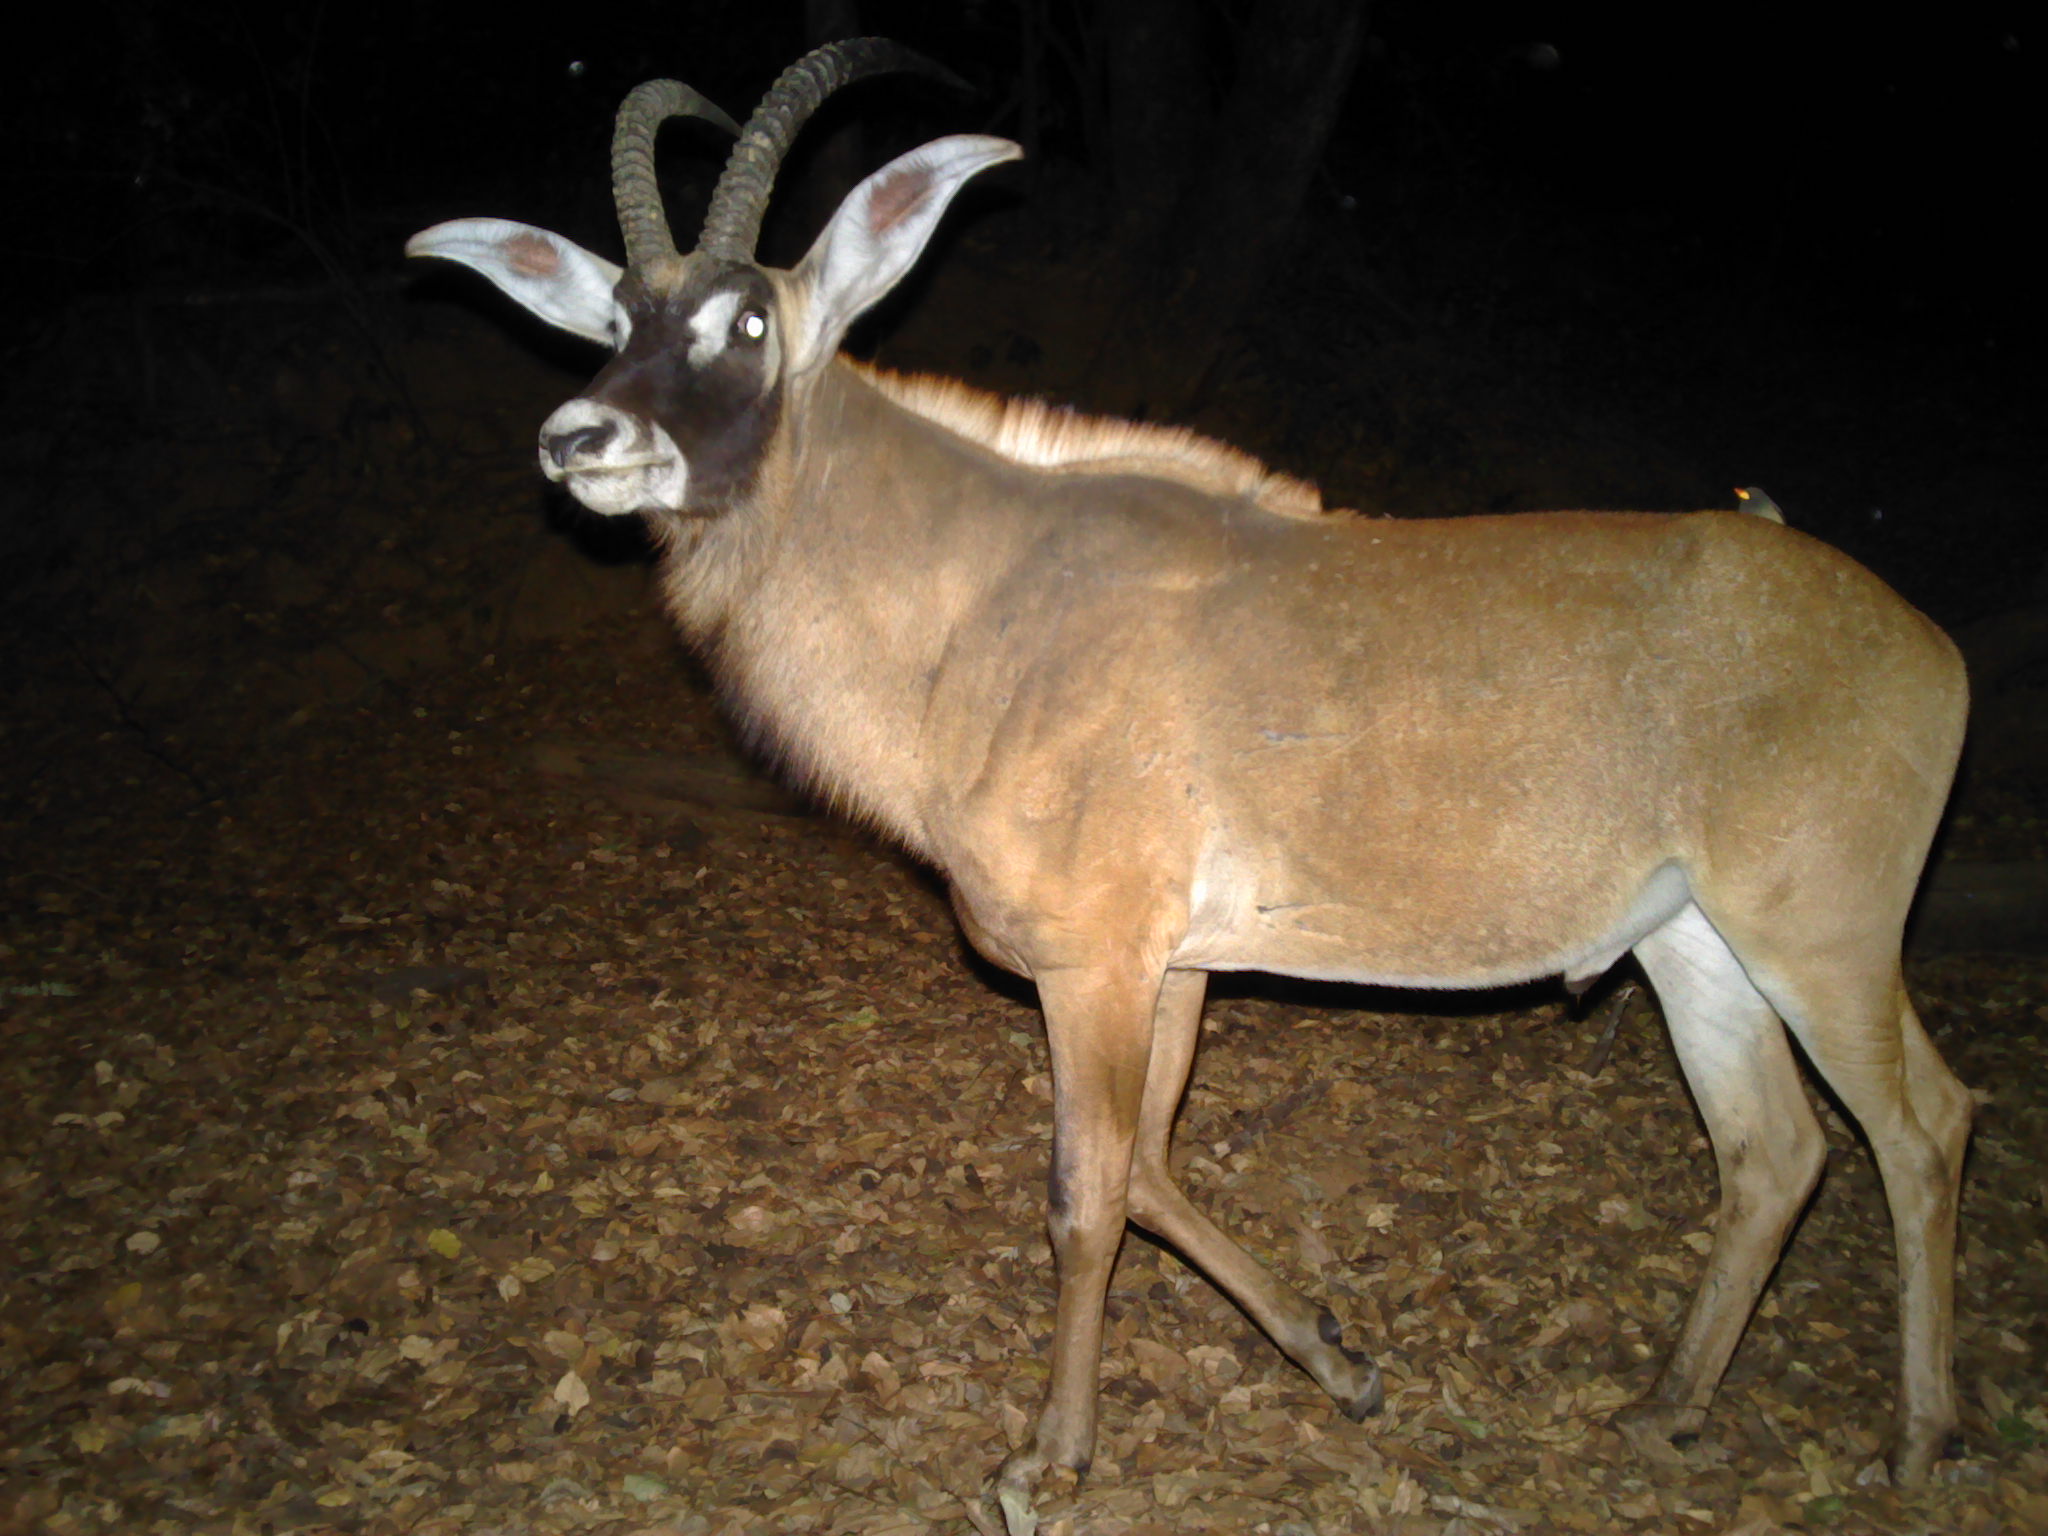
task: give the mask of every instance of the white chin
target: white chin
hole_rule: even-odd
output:
[[[617,470],[570,471],[559,476],[570,492],[588,510],[607,517],[659,513],[677,513],[683,509],[688,476],[682,464],[672,461]]]

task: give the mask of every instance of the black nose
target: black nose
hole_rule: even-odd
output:
[[[583,455],[596,455],[602,452],[615,434],[615,425],[606,421],[544,438],[543,447],[558,468],[566,468],[571,459]]]

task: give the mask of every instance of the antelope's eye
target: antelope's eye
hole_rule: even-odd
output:
[[[736,318],[734,325],[734,331],[737,336],[747,341],[758,342],[765,336],[767,329],[767,318],[764,312],[758,309],[750,308],[741,312]]]

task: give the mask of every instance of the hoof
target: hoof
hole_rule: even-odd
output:
[[[996,1489],[997,1504],[1003,1520],[1006,1536],[1036,1536],[1038,1521],[1028,1490],[1011,1486],[1001,1486]]]
[[[1383,1406],[1384,1394],[1380,1373],[1374,1368],[1369,1385],[1348,1403],[1341,1405],[1341,1410],[1352,1422],[1360,1422],[1377,1415]]]
[[[1076,1489],[1092,1465],[1092,1450],[1065,1456],[1046,1453],[1034,1441],[1015,1452],[1003,1462],[991,1482],[989,1491],[1002,1518],[1006,1536],[1034,1536],[1040,1527],[1034,1501],[1042,1477],[1063,1467],[1071,1471]]]
[[[1369,1355],[1343,1345],[1341,1326],[1333,1314],[1324,1309],[1318,1320],[1318,1334],[1322,1343],[1333,1348],[1352,1369],[1347,1373],[1350,1379],[1334,1384],[1329,1376],[1319,1376],[1347,1418],[1357,1422],[1377,1414],[1383,1404],[1384,1394],[1381,1372]]]
[[[1679,1451],[1697,1440],[1705,1424],[1705,1409],[1647,1401],[1618,1410],[1610,1419],[1611,1426],[1622,1434],[1636,1452],[1647,1460],[1668,1465],[1683,1460]]]
[[[1959,1431],[1948,1431],[1935,1436],[1919,1437],[1902,1435],[1887,1459],[1887,1468],[1894,1486],[1915,1486],[1926,1482],[1937,1460],[1962,1460],[1968,1455],[1967,1447]]]
[[[1033,1502],[1034,1488],[1046,1464],[1032,1451],[1019,1451],[1005,1461],[996,1474],[989,1489],[1003,1522],[1006,1536],[1036,1536],[1038,1521]]]

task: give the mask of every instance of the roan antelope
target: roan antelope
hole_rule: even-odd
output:
[[[539,317],[615,351],[593,383],[541,427],[540,467],[596,513],[645,517],[662,544],[666,601],[750,735],[818,793],[892,834],[946,875],[963,928],[983,953],[1038,984],[1056,1081],[1050,1219],[1060,1286],[1050,1385],[1034,1436],[1004,1462],[996,1486],[1013,1533],[1031,1529],[1030,1490],[1049,1464],[1086,1468],[1093,1448],[1105,1285],[1128,1217],[1199,1263],[1353,1417],[1378,1406],[1381,1378],[1329,1312],[1274,1278],[1188,1202],[1168,1171],[1169,1132],[1194,1056],[1207,972],[1238,969],[1414,987],[1475,988],[1555,975],[1583,983],[1632,950],[1653,983],[1717,1154],[1722,1200],[1713,1249],[1673,1357],[1629,1425],[1635,1434],[1695,1432],[1824,1155],[1786,1031],[1861,1123],[1876,1154],[1896,1225],[1903,1355],[1893,1469],[1923,1478],[1958,1422],[1951,1367],[1953,1234],[1971,1100],[1930,1045],[1901,984],[1901,928],[1948,790],[1965,723],[1965,673],[1948,639],[1857,563],[1763,516],[1564,513],[1403,522],[1325,512],[1312,488],[1190,433],[1095,419],[866,368],[836,354],[847,325],[903,278],[966,179],[1020,152],[995,137],[943,137],[897,159],[856,187],[794,270],[761,267],[752,252],[779,159],[823,96],[862,74],[929,65],[871,39],[818,50],[784,73],[739,136],[691,255],[672,244],[653,171],[654,134],[667,116],[725,117],[674,81],[641,85],[618,115],[612,171],[629,264],[623,270],[549,232],[496,220],[454,220],[414,236],[407,251],[473,266]]]

